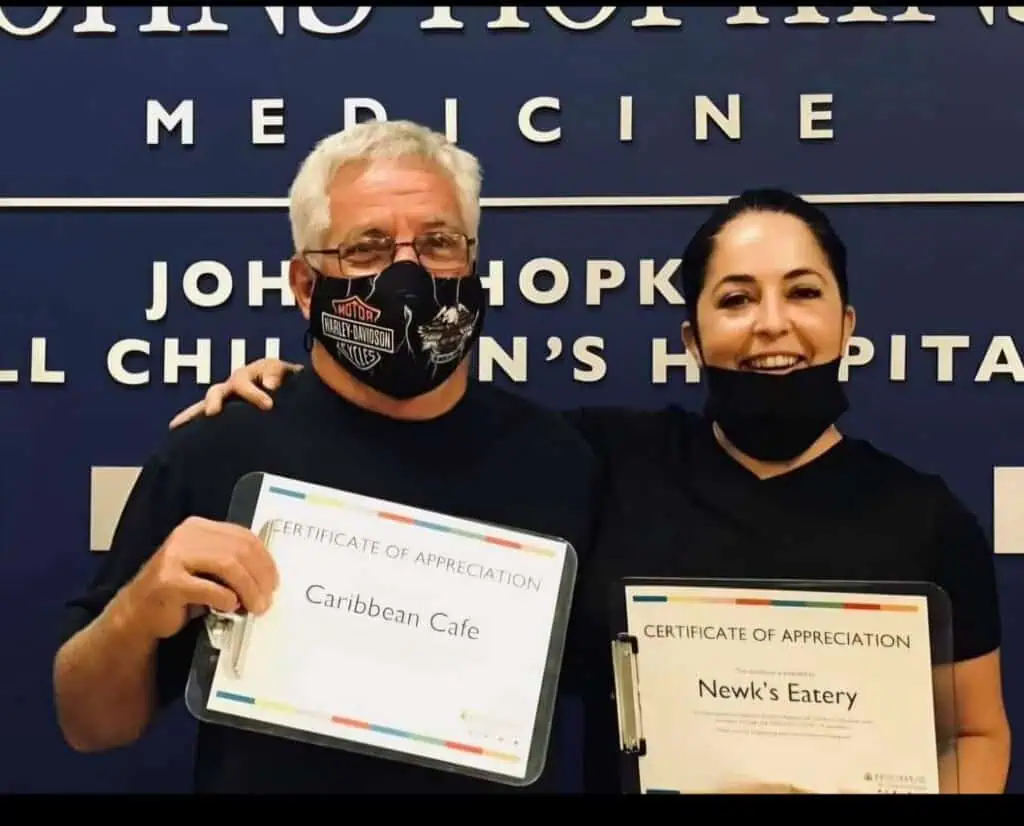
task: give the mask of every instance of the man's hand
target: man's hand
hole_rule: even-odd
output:
[[[235,370],[226,382],[222,382],[211,385],[203,399],[178,412],[170,422],[169,428],[173,429],[200,415],[215,416],[221,412],[224,400],[231,395],[235,395],[263,409],[270,409],[273,405],[272,397],[263,390],[274,391],[288,374],[302,371],[301,365],[270,358],[263,358]]]
[[[121,593],[125,606],[158,640],[172,637],[184,627],[195,605],[227,612],[243,609],[256,615],[267,611],[278,582],[276,566],[262,542],[250,531],[238,525],[191,517],[173,531],[163,545]]]

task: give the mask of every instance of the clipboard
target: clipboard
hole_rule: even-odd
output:
[[[610,643],[618,735],[618,750],[622,791],[626,794],[735,793],[726,789],[719,791],[678,788],[686,783],[652,783],[650,778],[673,773],[663,758],[674,734],[651,724],[666,704],[665,691],[645,690],[642,679],[645,651],[656,651],[649,638],[659,631],[630,623],[629,602],[657,603],[672,602],[735,602],[764,607],[774,602],[765,598],[766,592],[794,592],[790,599],[774,601],[781,607],[799,608],[820,605],[837,608],[872,610],[883,600],[916,599],[927,612],[927,655],[930,663],[936,761],[940,794],[959,794],[959,765],[957,753],[956,703],[951,600],[943,589],[930,582],[874,582],[856,581],[681,578],[624,578],[614,584],[611,596],[612,637]],[[873,788],[860,793],[921,793],[912,787],[919,778],[865,768],[858,778]],[[685,665],[671,678],[681,685],[691,677]],[[727,601],[716,594],[724,589],[733,594]],[[792,785],[789,793],[812,791]],[[818,596],[825,596],[826,602],[818,602]],[[694,729],[694,745],[699,735]],[[685,728],[678,736],[686,738]],[[783,793],[779,787],[770,791]],[[761,793],[753,790],[738,793]]]
[[[500,746],[502,721],[479,716],[464,718],[467,733],[460,741],[392,728],[382,720],[365,721],[345,714],[345,700],[327,714],[332,726],[304,724],[300,716],[292,723],[254,718],[210,708],[211,697],[225,692],[213,690],[220,671],[241,679],[247,676],[260,623],[277,608],[258,618],[244,613],[230,614],[209,610],[199,633],[186,689],[186,706],[198,721],[439,770],[512,786],[529,786],[540,777],[546,763],[577,570],[576,550],[564,539],[437,513],[429,517],[446,530],[454,530],[449,523],[472,527],[473,538],[492,541],[494,554],[509,553],[516,543],[500,538],[502,532],[536,539],[537,548],[559,546],[562,564],[551,584],[556,590],[550,636],[546,641],[540,688],[532,710],[532,726],[528,733],[529,749],[513,762]],[[349,497],[340,510],[357,508],[361,501],[369,510],[385,508],[401,519],[401,510],[417,510],[348,492],[334,490],[261,472],[248,474],[237,481],[226,520],[252,529],[259,519],[258,535],[274,556],[275,538],[272,520],[260,518],[259,512],[266,513],[267,491],[284,492],[325,503],[333,497]],[[284,708],[291,706],[287,699],[240,697],[240,701]],[[402,749],[412,744],[451,754],[453,759],[414,753]],[[361,740],[371,735],[394,742],[393,746]],[[472,758],[484,763],[489,756],[497,768],[465,763]],[[323,713],[307,709],[300,712],[292,705],[292,712],[323,718]]]

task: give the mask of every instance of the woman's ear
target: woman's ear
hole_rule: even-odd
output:
[[[690,321],[687,320],[682,323],[681,328],[682,339],[686,352],[694,358],[699,366],[702,366],[701,356],[694,329]]]

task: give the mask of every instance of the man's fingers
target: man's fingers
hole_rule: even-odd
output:
[[[235,523],[207,520],[203,520],[205,529],[229,542],[238,543],[238,551],[246,567],[255,579],[264,593],[271,594],[278,585],[278,573],[273,560],[263,543],[251,530]]]
[[[209,608],[227,613],[236,612],[240,605],[238,597],[230,588],[205,578],[189,576],[181,584],[181,595],[188,604],[193,605],[207,606]]]
[[[241,554],[231,552],[225,544],[218,543],[220,547],[206,547],[191,551],[184,561],[187,572],[194,576],[205,576],[230,589],[240,599],[243,609],[256,614],[263,613],[269,606],[272,593],[262,587],[240,558]]]

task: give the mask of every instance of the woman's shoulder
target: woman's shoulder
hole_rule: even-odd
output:
[[[908,461],[865,440],[847,439],[847,470],[851,483],[879,498],[883,499],[902,514],[902,518],[918,525],[922,531],[927,531],[933,545],[944,553],[965,547],[988,550],[988,542],[977,516],[943,476],[939,472],[921,469]]]
[[[936,472],[921,469],[895,453],[882,448],[865,439],[845,437],[843,441],[847,470],[855,475],[860,484],[871,484],[883,489],[899,489],[919,497],[931,504],[947,504],[956,497],[942,476]]]

